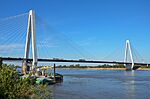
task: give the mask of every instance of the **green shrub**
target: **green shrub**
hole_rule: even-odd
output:
[[[33,85],[33,81],[30,80],[32,79],[27,78],[21,79],[18,73],[17,72],[15,67],[11,65],[5,65],[4,63],[0,69],[0,97],[3,99],[3,98],[8,99],[12,99],[16,98],[14,99],[27,98],[44,98],[43,96],[47,97],[47,95],[50,99],[51,93],[51,92],[47,87],[46,85],[41,85],[39,86]]]

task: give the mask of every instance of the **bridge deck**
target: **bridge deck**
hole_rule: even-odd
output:
[[[133,64],[129,62],[121,62],[117,61],[119,62],[115,61],[101,61],[87,60],[73,60],[59,59],[38,59],[39,62],[68,62],[83,63],[100,63],[115,64]],[[18,58],[6,57],[0,57],[1,60],[6,61],[21,61],[25,60],[29,61],[33,61],[33,59]],[[134,63],[134,65],[142,65],[140,66],[150,65],[150,63]]]

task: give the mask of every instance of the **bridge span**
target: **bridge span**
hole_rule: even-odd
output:
[[[16,58],[20,56],[17,56],[7,57],[3,55],[0,58],[0,65],[1,65],[3,61],[22,61],[23,63],[24,68],[26,68],[28,63],[28,61],[32,61],[32,70],[36,69],[36,67],[38,64],[38,62],[63,62],[80,63],[88,63],[109,64],[123,64],[127,70],[134,70],[142,66],[149,66],[150,64],[150,63],[147,63],[139,62],[139,59],[138,62],[135,62],[131,45],[129,41],[130,40],[126,40],[125,50],[124,57],[124,61],[111,61],[95,60],[77,60],[61,59],[52,59],[38,58],[37,42],[36,33],[36,20],[35,15],[36,15],[34,11],[32,10],[30,10],[28,14],[28,22],[26,26],[27,26],[26,35],[25,43],[24,58]],[[2,48],[6,54],[9,53],[4,49],[8,47],[9,49],[9,46],[2,45]],[[32,53],[32,60],[30,57],[29,59],[30,49]],[[17,44],[17,48],[15,44],[15,46],[11,46],[17,49],[18,45]],[[43,42],[41,39],[38,39],[38,41]],[[43,43],[42,47],[43,47],[46,45]],[[4,29],[6,30],[8,27]],[[10,37],[11,39],[13,38],[11,37]],[[16,40],[14,39],[13,39],[14,41]],[[6,55],[9,56],[11,56],[10,55]],[[131,62],[129,60],[130,58]],[[17,29],[16,31],[18,32]],[[25,38],[24,36],[23,38]],[[50,56],[49,54],[48,56]]]
[[[39,62],[64,62],[79,63],[98,63],[113,64],[129,64],[127,65],[133,64],[131,62],[127,62],[117,61],[108,61],[94,60],[76,60],[62,59],[46,59],[42,58],[44,59],[38,59]],[[0,59],[1,63],[3,61],[33,61],[33,59],[20,58],[6,57],[0,57]],[[149,66],[150,64],[150,63],[142,63],[138,62],[136,63],[135,61],[134,65],[143,66]]]

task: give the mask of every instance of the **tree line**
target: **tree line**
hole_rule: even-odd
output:
[[[74,64],[70,65],[59,65],[55,68],[125,68],[124,65],[116,64],[117,65],[112,65],[106,64],[95,66],[82,66],[79,64]]]

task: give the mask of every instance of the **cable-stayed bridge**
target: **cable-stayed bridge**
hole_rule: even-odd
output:
[[[0,54],[1,52],[0,59],[1,64],[3,60],[4,61],[21,61],[23,62],[23,66],[27,66],[28,65],[28,61],[32,62],[32,70],[37,67],[38,62],[61,62],[88,63],[98,63],[117,64],[124,64],[126,68],[132,70],[132,69],[136,69],[141,66],[150,65],[149,63],[141,62],[135,62],[133,54],[133,51],[130,43],[128,39],[126,42],[125,55],[123,61],[115,61],[117,60],[111,61],[106,61],[96,60],[90,59],[92,60],[86,60],[81,58],[77,59],[67,59],[49,58],[49,57],[53,55],[47,54],[51,51],[57,49],[57,43],[54,43],[58,40],[62,41],[65,40],[61,38],[60,39],[58,35],[54,34],[55,36],[53,40],[51,37],[49,39],[45,38],[50,35],[45,35],[44,37],[44,32],[41,28],[40,30],[41,24],[39,27],[39,25],[41,20],[39,19],[37,22],[38,17],[36,16],[34,11],[31,10],[29,13],[22,14],[20,15],[7,18],[0,20],[0,29],[1,27],[0,34],[0,41],[1,39],[0,46]],[[43,21],[42,26],[45,30],[46,26],[46,22],[44,22]],[[70,45],[65,43],[64,46],[60,46],[67,48],[66,45]],[[54,30],[52,28],[51,31],[47,31],[53,33],[54,33]],[[41,52],[41,56],[43,57],[39,57],[38,52]],[[46,45],[51,42],[54,42],[50,45]],[[22,59],[22,55],[24,52],[24,56]],[[63,55],[59,54],[58,55],[59,57],[59,55],[63,57]],[[56,54],[59,52],[57,51],[57,52],[53,53]],[[59,51],[60,52],[63,50],[61,49]],[[18,56],[13,56],[16,54]],[[13,49],[17,49],[18,50],[13,50]],[[79,55],[82,54],[82,53],[78,52],[80,53]],[[74,47],[74,49],[78,49]],[[31,55],[30,53],[32,53],[32,57]],[[69,51],[72,52],[73,50]],[[13,22],[10,21],[13,20]],[[76,54],[74,55],[79,56],[77,55]],[[47,56],[46,58],[44,57]]]

